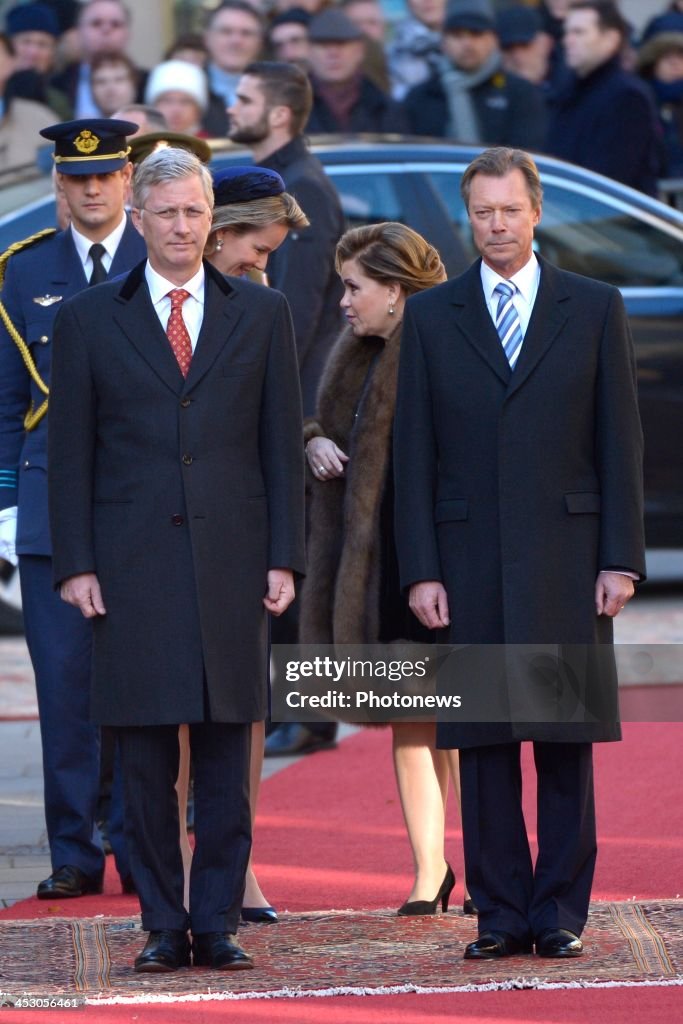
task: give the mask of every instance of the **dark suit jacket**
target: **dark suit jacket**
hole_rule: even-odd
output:
[[[638,77],[621,69],[619,58],[613,58],[582,79],[573,76],[551,110],[548,137],[543,147],[546,152],[608,176],[651,195],[658,195],[658,177],[663,173],[664,163],[663,138],[653,97],[647,84]]]
[[[637,406],[633,348],[622,299],[616,288],[561,271],[542,260],[540,286],[516,369],[511,372],[485,302],[478,261],[461,277],[409,299],[405,311],[395,426],[396,525],[402,587],[424,580],[442,580],[449,596],[452,644],[586,644],[589,661],[595,644],[611,641],[611,620],[594,614],[594,585],[599,570],[617,566],[645,574],[642,517],[642,437]],[[456,726],[456,746],[505,741],[505,726]],[[618,735],[618,729],[597,723],[594,729],[552,732],[530,728],[528,738],[608,739]],[[612,666],[603,684],[613,690],[617,682]],[[588,671],[583,687],[599,681]]]
[[[406,120],[401,106],[364,75],[361,81],[360,92],[358,100],[351,110],[348,125],[341,125],[332,110],[323,97],[316,89],[316,81],[312,78],[313,94],[313,105],[306,127],[307,134],[348,132],[353,133],[400,133],[407,130]]]
[[[291,232],[280,247],[269,257],[268,272],[270,283],[285,294],[292,309],[301,381],[304,415],[314,415],[318,382],[330,350],[344,323],[339,306],[342,290],[334,263],[335,247],[345,228],[344,218],[337,192],[318,159],[310,153],[303,138],[297,137],[262,161],[263,166],[276,170],[284,179],[288,192],[292,193],[311,222],[308,228]]]
[[[212,720],[238,723],[262,719],[266,714],[267,622],[262,602],[268,568],[290,568],[303,573],[303,460],[299,384],[289,310],[282,294],[241,280],[225,278],[207,264],[203,324],[187,379],[183,379],[150,299],[142,263],[127,278],[81,294],[63,307],[56,322],[49,455],[50,504],[55,583],[80,572],[97,572],[108,613],[95,622],[93,701],[94,720],[109,725],[156,725],[204,720],[206,695]]]
[[[482,141],[489,145],[509,146],[538,151],[542,150],[546,139],[547,123],[547,111],[545,97],[539,87],[514,74],[498,72],[490,79],[471,89],[470,94],[479,125]],[[423,136],[446,137],[451,119],[447,98],[439,76],[435,75],[411,89],[404,100],[404,108],[410,131]],[[457,136],[459,141],[466,143],[472,140]]]
[[[23,428],[24,416],[31,402],[38,409],[45,396],[30,378],[19,351],[4,327],[0,324],[0,468],[5,482],[12,481],[13,486],[0,489],[0,508],[18,505],[17,550],[19,554],[49,555],[51,551],[48,521],[47,493],[47,417],[43,419],[33,431],[26,433]],[[53,343],[53,326],[56,315],[65,300],[86,289],[88,284],[69,229],[43,240],[10,258],[2,293],[2,300],[14,325],[29,347],[41,378],[49,385]],[[125,273],[146,255],[146,246],[139,232],[128,222],[110,269],[109,278]],[[48,296],[59,299],[48,305],[35,302]]]

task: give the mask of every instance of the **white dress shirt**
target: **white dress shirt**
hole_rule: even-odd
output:
[[[171,312],[171,301],[167,293],[177,288],[182,288],[190,293],[190,297],[185,301],[182,307],[182,314],[191,342],[192,350],[194,354],[203,319],[205,274],[203,264],[191,279],[182,285],[176,285],[164,278],[157,272],[153,268],[148,260],[145,267],[145,276],[154,308],[165,333]]]
[[[102,259],[102,263],[107,273],[109,273],[115,255],[126,227],[127,220],[124,212],[120,224],[101,242],[105,250]],[[93,261],[89,254],[93,241],[82,234],[71,224],[70,228],[76,249],[87,279],[89,282],[93,269]]]
[[[481,267],[481,280],[487,307],[495,326],[497,318],[497,311],[500,295],[494,295],[495,287],[500,283],[515,285],[516,290],[512,300],[519,318],[522,336],[525,336],[540,283],[540,267],[533,251],[530,259],[518,272],[509,279],[503,278],[482,260]]]

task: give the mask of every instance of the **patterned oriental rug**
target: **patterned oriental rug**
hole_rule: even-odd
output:
[[[593,903],[585,936],[587,952],[580,958],[562,961],[528,956],[476,963],[462,960],[463,945],[474,937],[475,925],[458,911],[435,917],[398,919],[393,911],[335,911],[281,915],[278,926],[244,926],[239,937],[256,961],[255,970],[229,973],[200,969],[183,969],[171,975],[135,975],[131,963],[145,941],[138,918],[0,920],[0,1005],[37,1005],[69,998],[93,1006],[118,1004],[287,997],[490,991],[512,989],[566,989],[683,984],[683,899],[665,902]]]

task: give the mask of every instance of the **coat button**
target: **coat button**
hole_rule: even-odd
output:
[[[187,397],[185,397],[181,399],[180,404],[182,408],[188,408],[191,404],[191,399]]]
[[[39,342],[42,344],[47,344],[49,341],[49,337],[46,335],[44,335],[39,338]]]
[[[176,514],[171,516],[171,521],[174,526],[182,526],[184,523],[184,518],[180,515]]]
[[[193,457],[189,454],[184,454],[182,457],[182,461],[184,465],[188,466],[192,464],[193,460]]]

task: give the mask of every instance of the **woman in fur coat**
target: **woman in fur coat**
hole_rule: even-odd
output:
[[[447,279],[438,252],[417,233],[400,223],[386,223],[353,229],[344,235],[337,246],[336,265],[345,289],[341,304],[349,325],[332,350],[319,386],[317,417],[305,426],[306,455],[312,476],[308,574],[301,593],[300,642],[304,644],[373,644],[397,641],[430,642],[433,638],[411,613],[400,589],[393,535],[392,436],[403,309],[406,297]],[[434,914],[440,904],[445,911],[456,879],[444,856],[445,808],[449,777],[446,754],[436,749],[434,723],[392,722],[394,764],[400,797],[415,865],[415,883],[399,915]],[[454,778],[454,787],[459,799],[459,779]]]

